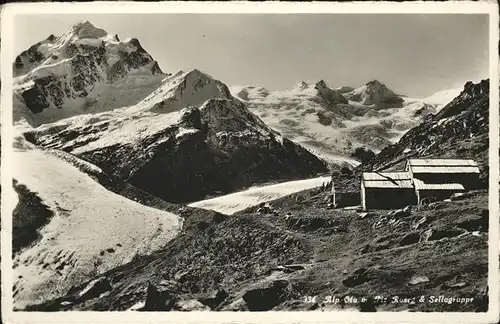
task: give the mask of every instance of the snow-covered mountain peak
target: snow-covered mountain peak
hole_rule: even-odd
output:
[[[378,105],[395,101],[401,101],[398,95],[391,90],[384,84],[377,80],[371,80],[365,84],[365,85],[346,93],[345,94],[348,99],[359,102],[365,105]]]
[[[324,80],[310,83],[306,88],[299,89],[306,82],[300,82],[292,89],[281,91],[271,91],[257,87],[230,87],[233,95],[244,102],[250,110],[258,116],[269,126],[293,141],[300,144],[326,160],[336,164],[347,162],[351,164],[359,163],[350,156],[357,147],[364,147],[376,151],[397,141],[406,131],[419,124],[430,114],[435,114],[460,93],[462,89],[451,89],[442,91],[426,98],[411,98],[398,95],[380,81],[375,79],[358,88],[343,86],[332,89]]]
[[[136,104],[158,87],[166,76],[152,57],[141,45],[138,39],[132,37],[121,42],[117,35],[110,34],[87,21],[73,26],[61,37],[52,36],[32,46],[17,57],[14,66],[14,74],[18,76],[14,82],[15,93],[14,112],[14,119],[19,120],[23,118],[35,125],[46,123],[85,113],[95,113]]]
[[[87,20],[88,21],[81,22],[71,27],[69,33],[74,34],[74,36],[81,38],[99,38],[107,36],[108,34],[106,31],[100,28],[95,27],[91,22]]]
[[[374,79],[375,80],[371,80],[366,83],[366,86],[377,88],[384,88],[386,87],[385,84],[384,84],[378,80]]]
[[[244,104],[238,100],[231,100],[219,98],[207,100],[200,108],[200,110],[202,117],[207,123],[210,130],[216,132],[224,131],[225,132],[238,132],[251,130],[265,135],[271,131],[266,124],[247,109],[246,109]]]
[[[199,70],[195,69],[188,72],[184,72],[180,71],[174,75],[165,78],[160,86],[141,102],[135,106],[130,108],[133,111],[149,111],[159,113],[167,113],[179,110],[188,106],[199,107],[208,100],[216,98],[234,100],[227,86],[222,82]]]
[[[188,82],[196,83],[200,81],[201,80],[214,80],[212,76],[197,69],[193,69],[188,72],[183,73],[184,75],[184,79]]]

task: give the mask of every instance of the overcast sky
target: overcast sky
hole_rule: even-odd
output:
[[[466,80],[477,80],[488,77],[488,15],[452,15],[433,14],[421,15],[399,14],[390,15],[360,14],[243,14],[219,15],[197,14],[97,15],[23,15],[15,17],[15,52],[19,53],[50,34],[61,35],[72,25],[80,21],[89,20],[96,26],[118,35],[122,39],[136,37],[166,73],[197,68],[230,85],[255,85],[277,90],[291,88],[300,80],[314,82],[323,79],[332,87],[347,85],[357,87],[373,79],[378,79],[397,92],[411,96],[426,96],[444,89],[462,87]]]

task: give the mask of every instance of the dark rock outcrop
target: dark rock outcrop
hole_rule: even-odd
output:
[[[315,84],[315,89],[319,91],[318,92],[319,97],[323,98],[327,103],[334,104],[340,103],[341,104],[347,104],[348,100],[342,95],[340,91],[336,90],[334,90],[328,87],[324,80],[322,80]]]
[[[175,297],[170,291],[166,290],[160,290],[152,284],[148,282],[145,304],[142,310],[145,311],[171,311],[176,301]]]
[[[449,238],[458,236],[464,233],[464,231],[456,228],[433,228],[426,231],[422,234],[421,239],[423,241],[433,241],[440,240],[444,238]]]
[[[359,285],[370,280],[368,273],[369,273],[368,269],[362,268],[360,268],[355,271],[345,279],[342,282],[343,285],[347,287],[354,287]]]
[[[18,195],[19,201],[14,210],[12,216],[12,226],[13,236],[12,247],[14,254],[23,248],[29,246],[40,238],[40,235],[38,231],[41,227],[47,224],[54,213],[48,206],[44,204],[40,197],[36,193],[29,190],[26,186],[19,183],[13,178],[13,187]]]
[[[266,311],[270,310],[286,300],[286,291],[289,285],[288,281],[282,280],[276,280],[263,287],[248,290],[243,296],[243,300],[245,301],[247,306],[250,311]]]
[[[201,303],[207,306],[211,309],[214,309],[227,299],[229,295],[224,289],[220,289],[222,290],[219,290],[214,294],[207,296],[202,297],[197,299],[201,302]]]
[[[352,156],[362,162],[362,163],[370,161],[375,155],[375,153],[371,150],[367,148],[362,147],[358,147],[353,151]]]

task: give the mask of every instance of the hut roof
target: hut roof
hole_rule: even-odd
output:
[[[419,179],[414,179],[414,184],[416,189],[419,190],[465,190],[464,186],[462,184],[458,183],[426,183],[423,181]]]
[[[362,177],[363,185],[367,188],[413,188],[411,176],[408,172],[384,172],[386,173],[378,172],[363,172]]]
[[[480,173],[479,167],[477,165],[475,161],[468,159],[408,159],[406,169],[411,168],[412,173]]]

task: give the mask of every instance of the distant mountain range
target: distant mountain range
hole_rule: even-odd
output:
[[[379,81],[374,80],[359,88],[343,87],[331,90],[323,80],[313,85],[302,81],[295,88],[284,91],[271,91],[261,87],[232,87],[231,92],[248,105],[249,109],[261,118],[267,124],[287,137],[305,147],[330,163],[347,163],[353,165],[360,164],[352,155],[356,147],[364,147],[377,152],[398,140],[406,131],[422,122],[426,115],[437,113],[443,106],[460,93],[460,89],[445,90],[429,97],[421,99],[410,98],[396,94]]]
[[[203,80],[203,76],[190,92],[188,99],[177,99],[185,95],[180,84],[177,90],[176,104],[169,101],[161,111],[174,111],[188,104],[199,106],[205,101],[212,98],[238,99],[269,126],[291,140],[301,145],[329,163],[357,165],[359,161],[352,155],[356,147],[365,147],[376,152],[400,138],[407,130],[419,124],[425,115],[437,112],[445,104],[459,93],[461,89],[451,89],[423,99],[414,99],[398,95],[376,79],[358,88],[346,86],[333,90],[322,80],[314,84],[299,82],[295,88],[285,91],[272,91],[259,87],[230,87],[230,92],[220,93],[228,88],[220,81],[214,82],[211,88],[199,88]],[[71,27],[61,38],[51,35],[44,40],[35,44],[18,56],[14,64],[15,83],[14,110],[14,120],[25,120],[35,126],[82,114],[93,114],[135,105],[147,97],[151,98],[167,84],[185,72],[179,71],[174,76],[161,70],[158,65],[134,37],[123,41],[86,21]]]

